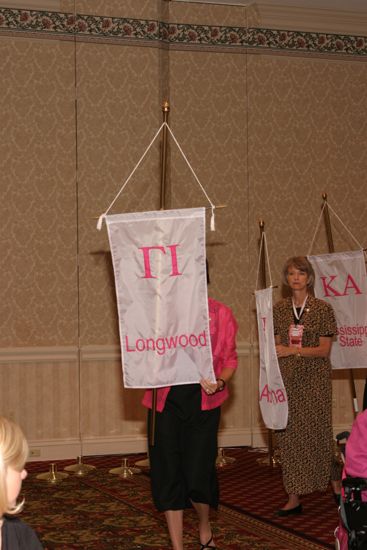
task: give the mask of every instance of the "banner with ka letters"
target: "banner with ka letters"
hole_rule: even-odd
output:
[[[337,339],[333,343],[330,357],[333,369],[367,368],[367,280],[364,254],[361,250],[348,252],[335,253],[308,257],[315,271],[315,296],[329,302],[333,308],[337,322]]]
[[[124,384],[127,388],[148,388],[195,383],[205,378],[215,381],[210,340],[205,255],[205,208],[197,208],[112,215],[106,218],[114,271],[118,310]]]
[[[273,322],[272,291],[272,287],[267,289],[255,291],[259,340],[260,364],[259,389],[260,397],[259,402],[263,420],[267,428],[278,430],[286,428],[288,420],[288,403],[287,396],[280,371],[275,346]]]

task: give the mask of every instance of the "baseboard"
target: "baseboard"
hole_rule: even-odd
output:
[[[75,439],[71,439],[65,440],[60,439],[56,440],[28,440],[30,451],[29,462],[71,459],[81,455],[81,448],[79,440]]]
[[[105,455],[118,454],[147,453],[147,441],[145,435],[130,437],[109,437],[87,438],[83,439],[82,445],[78,439],[58,440],[29,440],[30,452],[29,462],[40,461],[75,459],[79,456]],[[218,435],[218,447],[257,446],[264,446],[263,441],[260,437],[254,437],[250,430],[237,429],[231,429],[227,430],[221,430]]]
[[[252,446],[261,447],[265,446],[266,430],[253,430],[242,428],[237,429],[231,429],[219,430],[218,437],[218,443],[219,447],[238,447],[247,446],[254,447]]]
[[[79,456],[84,456],[118,454],[147,453],[147,441],[145,435],[131,437],[131,436],[87,438],[83,439],[82,444],[79,439],[57,440],[29,440],[30,452],[29,462],[38,461],[63,460],[68,459],[75,459]],[[230,429],[220,430],[218,436],[218,446],[222,448],[247,446],[255,448],[268,449],[268,442],[269,432],[266,428],[253,430],[245,429]],[[346,424],[340,424],[333,427],[334,436],[339,433],[351,431],[351,426]]]
[[[272,431],[264,427],[252,430],[246,429],[227,429],[224,431],[219,431],[218,440],[219,447],[249,446],[253,448],[257,448],[267,450],[269,445],[269,435]],[[351,424],[338,424],[333,426],[333,431],[334,439],[337,434],[351,431]]]
[[[80,456],[140,453],[147,453],[146,437],[142,435],[138,437],[109,437],[89,438],[83,439],[82,444],[79,439],[55,440],[29,440],[30,452],[29,462],[71,459],[75,459]]]
[[[88,438],[83,441],[83,450],[85,456],[92,455],[124,454],[139,453],[147,453],[147,439],[145,435],[139,436],[128,436],[116,438],[108,437],[92,438]]]
[[[333,431],[334,437],[338,434],[345,432],[350,432],[352,427],[351,424],[339,424],[333,426]]]

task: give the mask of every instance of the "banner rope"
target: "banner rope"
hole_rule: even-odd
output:
[[[348,228],[343,222],[334,209],[328,204],[329,208],[341,224],[351,237],[361,250],[363,247],[356,238],[351,232]]]
[[[211,210],[211,216],[210,227],[213,232],[215,229],[215,206],[210,199],[204,188],[187,158],[167,122],[163,122],[159,128],[148,146],[130,174],[109,206],[106,211],[102,214],[100,216],[97,223],[97,229],[101,230],[104,220],[106,216],[132,177],[135,172],[138,168],[147,154],[158,136],[164,127],[166,126],[184,159],[204,194],[210,204]]]
[[[311,255],[312,250],[319,228],[324,210],[327,203],[324,201],[318,221],[316,227],[311,243],[307,256]]]
[[[308,256],[311,255],[312,250],[319,228],[324,210],[327,204],[329,209],[335,216],[343,227],[358,246],[359,248],[363,250],[363,247],[359,242],[354,236],[349,229],[343,222],[336,212],[330,205],[327,201],[324,201],[323,207],[322,207],[321,211],[313,238],[309,249]]]
[[[260,266],[261,256],[263,245],[264,247],[264,251],[267,263],[269,275],[270,283],[270,288],[274,287],[273,286],[272,282],[270,266],[267,242],[265,231],[263,231],[261,237],[261,238],[258,263],[257,271],[256,288],[257,291],[258,287],[259,280]]]
[[[198,178],[190,163],[187,158],[178,142],[171,129],[167,123],[165,123],[173,139],[177,146],[187,165],[194,176],[196,180],[204,194],[210,204],[211,208],[211,219],[210,226],[212,231],[216,230],[215,229],[215,212],[214,214],[215,207]]]

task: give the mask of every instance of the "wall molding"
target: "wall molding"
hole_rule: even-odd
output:
[[[37,363],[66,362],[74,362],[78,360],[78,350],[77,346],[52,346],[48,347],[24,347],[4,348],[0,348],[0,364],[9,363],[25,364],[26,363]]]
[[[60,0],[21,0],[21,2],[18,0],[1,0],[1,7],[7,7],[19,9],[20,2],[23,5],[23,9],[32,10],[52,11],[56,11],[60,10],[60,6],[61,2]]]
[[[15,364],[37,363],[41,364],[45,363],[70,362],[77,362],[79,356],[77,346],[49,346],[45,347],[26,347],[0,348],[0,364]],[[103,362],[114,361],[121,361],[120,347],[117,345],[87,345],[80,348],[81,363],[101,361]],[[240,341],[237,345],[238,356],[241,357],[249,356],[253,349],[253,345],[245,341]]]
[[[286,6],[265,3],[256,4],[254,8],[249,7],[249,18],[253,26],[276,29],[291,29],[296,30],[311,31],[319,33],[344,34],[357,34],[366,35],[367,21],[367,11],[363,12],[350,11],[346,10],[322,9],[304,7]]]

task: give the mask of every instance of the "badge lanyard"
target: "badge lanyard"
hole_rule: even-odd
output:
[[[292,304],[295,320],[296,318],[296,324],[291,324],[289,328],[289,344],[293,347],[302,348],[302,341],[304,326],[299,323],[302,317],[306,302],[308,297],[307,295],[301,307],[299,314],[298,313],[294,303],[293,298],[292,299]]]
[[[301,307],[299,315],[296,308],[292,297],[292,305],[295,318],[298,322],[299,322],[302,317],[303,313],[306,303],[308,296],[309,295],[307,295]]]

